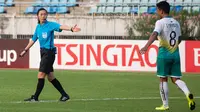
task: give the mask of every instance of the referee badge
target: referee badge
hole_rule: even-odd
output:
[[[43,38],[47,38],[47,32],[42,32],[42,36]]]

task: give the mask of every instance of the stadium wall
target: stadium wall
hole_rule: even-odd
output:
[[[55,45],[57,48],[57,54],[54,65],[54,69],[87,70],[97,70],[130,71],[156,71],[156,58],[158,51],[158,41],[154,42],[145,55],[140,55],[139,51],[147,41],[127,40],[79,40],[55,39]],[[4,40],[0,39],[0,68],[29,68],[34,69],[39,67],[40,57],[39,43],[37,41],[33,47],[32,47],[24,58],[19,58],[20,51],[22,51],[28,42],[28,40]],[[200,72],[200,41],[183,41],[180,45],[181,67],[182,72]]]
[[[80,27],[82,31],[77,33],[67,32],[56,33],[56,35],[94,35],[113,36],[124,36],[126,32],[126,26],[128,23],[130,19],[131,18],[125,18],[121,17],[117,18],[112,18],[112,16],[108,17],[98,17],[94,18],[93,16],[73,17],[64,17],[57,19],[53,16],[51,16],[47,19],[50,21],[54,21],[59,23],[62,24],[73,26],[76,24]],[[15,36],[16,35],[31,35],[34,33],[37,23],[37,17],[35,16],[30,16],[32,17],[26,16],[28,17],[0,17],[0,22],[2,26],[0,29],[1,30],[1,34],[11,34]]]

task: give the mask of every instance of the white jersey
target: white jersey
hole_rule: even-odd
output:
[[[181,36],[181,30],[179,22],[174,19],[170,17],[166,17],[164,18],[163,18],[157,21],[155,27],[154,31],[158,33],[159,34],[158,39],[160,42],[160,47],[165,47],[169,52],[173,52],[178,48],[179,42],[179,36]]]

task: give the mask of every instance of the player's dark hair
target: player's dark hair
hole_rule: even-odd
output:
[[[163,11],[167,14],[171,13],[170,12],[170,7],[169,3],[165,1],[162,1],[156,4],[157,8],[158,8]]]
[[[47,15],[48,14],[47,10],[45,8],[42,8],[38,9],[37,14],[38,17],[39,13],[39,12],[43,10],[46,11]],[[40,23],[40,20],[38,18],[38,23]]]

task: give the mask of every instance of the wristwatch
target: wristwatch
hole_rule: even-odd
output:
[[[71,29],[72,33],[73,31],[73,26]]]

